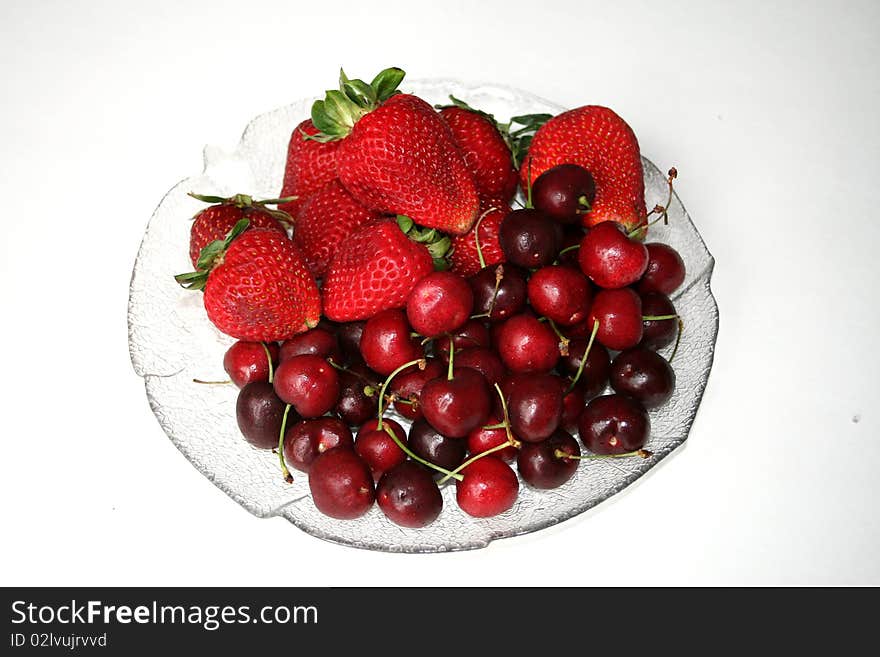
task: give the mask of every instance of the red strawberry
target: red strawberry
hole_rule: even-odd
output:
[[[294,242],[301,251],[309,269],[317,278],[323,276],[330,262],[343,240],[360,227],[381,217],[379,213],[368,209],[359,203],[347,192],[338,179],[334,179],[308,198],[297,215],[294,233]]]
[[[530,172],[532,183],[541,173],[554,166],[565,163],[577,164],[591,171],[596,183],[596,198],[591,211],[584,216],[585,225],[592,226],[604,221],[617,221],[631,231],[646,218],[643,172],[638,142],[631,128],[612,110],[599,106],[585,106],[562,113],[546,122],[535,134],[530,144],[528,156],[519,169],[524,189]]]
[[[313,122],[323,133],[323,139],[340,139],[336,162],[339,179],[352,195],[364,205],[382,213],[406,215],[418,224],[454,234],[463,234],[472,227],[478,215],[479,201],[473,179],[447,125],[430,105],[420,98],[394,91],[405,74],[399,69],[386,69],[370,84],[341,76],[340,91],[329,91],[325,100],[316,101],[312,109]]]
[[[421,278],[434,270],[434,262],[429,248],[410,239],[393,219],[360,228],[343,242],[332,261],[323,283],[324,315],[332,321],[345,322],[366,319],[383,310],[404,307],[410,291]]]
[[[305,135],[313,136],[319,133],[310,119],[301,122],[293,131],[289,141],[281,197],[296,196],[296,199],[278,207],[294,216],[307,199],[336,177],[336,154],[339,142],[322,142],[306,138]]]
[[[478,220],[478,224],[465,235],[455,237],[452,242],[452,253],[450,257],[453,272],[465,277],[475,274],[485,266],[497,264],[505,261],[504,255],[499,242],[498,233],[501,222],[507,214],[507,210],[490,210],[485,216]],[[479,250],[484,258],[481,264],[477,247],[477,236],[479,240]]]
[[[271,229],[258,228],[248,229],[248,219],[238,221],[225,240],[213,242],[204,249],[198,264],[198,271],[177,276],[176,280],[186,288],[204,290],[204,303],[208,317],[221,332],[240,340],[263,342],[284,340],[317,325],[321,315],[320,295],[314,279],[309,273],[298,250],[288,238]]]
[[[278,200],[254,201],[250,196],[239,194],[227,199],[218,197],[190,194],[193,198],[214,204],[196,214],[191,228],[189,253],[193,266],[197,266],[202,249],[212,242],[223,239],[240,219],[247,218],[250,222],[249,227],[273,229],[287,237],[286,230],[281,221],[291,222],[290,216],[283,212],[267,209],[265,205]]]
[[[463,155],[466,166],[473,176],[480,198],[492,201],[502,205],[508,205],[516,191],[518,180],[518,173],[513,164],[510,149],[492,117],[481,112],[459,106],[451,106],[440,109],[440,114],[452,131],[453,136]]]

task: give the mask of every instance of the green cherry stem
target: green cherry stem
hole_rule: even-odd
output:
[[[383,422],[385,393],[390,382],[394,377],[402,371],[416,364],[421,371],[426,367],[427,363],[425,359],[421,358],[406,363],[400,366],[391,373],[382,384],[378,402],[378,418],[377,429],[382,430],[384,426]]]
[[[454,343],[454,339],[452,335],[450,335],[449,338],[450,347],[448,368],[447,375],[447,381],[453,381],[454,372],[453,368],[455,347]]]
[[[555,322],[551,319],[547,318],[550,327],[559,339],[559,343],[558,347],[561,356],[569,356],[569,348],[570,340],[563,334],[561,332]]]
[[[232,380],[218,381],[210,381],[202,380],[194,378],[192,381],[197,384],[210,385],[227,385],[232,383]]]
[[[625,453],[617,454],[604,454],[572,455],[558,448],[554,453],[556,458],[572,460],[593,460],[615,458],[622,458],[638,456],[644,459],[651,457],[653,453],[647,450],[643,449]]]
[[[422,458],[409,449],[398,437],[390,427],[386,424],[382,428],[402,451],[414,460],[443,474],[444,478],[440,481],[445,481],[451,477],[461,481],[464,477],[455,471],[450,471],[426,460]]]
[[[667,315],[643,315],[642,318],[643,321],[657,321],[675,319],[680,319],[679,314],[671,314]]]
[[[486,264],[479,239],[479,228],[483,219],[495,209],[491,208],[485,211],[478,219],[474,227],[474,234],[475,244],[480,265],[481,268],[485,268]]]
[[[284,411],[279,437],[278,452],[279,461],[283,477],[287,483],[293,483],[293,478],[286,465],[284,457],[284,440],[288,415],[291,405],[292,404],[287,404]]]
[[[593,328],[591,334],[575,376],[567,390],[566,395],[574,389],[582,375],[587,359],[599,328],[599,320],[594,320]]]
[[[680,341],[684,326],[683,322],[680,317],[678,320],[678,330],[674,347],[672,352],[668,360],[671,363],[675,356],[677,352],[679,347]]]
[[[273,383],[274,375],[274,371],[272,359],[270,352],[267,345],[262,341],[261,344],[267,357],[269,374],[268,377],[268,381],[271,385]]]
[[[484,457],[507,448],[511,446],[507,443],[501,443],[468,459],[452,471],[437,481],[438,486],[442,485],[450,478],[455,478],[458,480],[462,480],[463,476],[459,474],[461,471],[474,462]]]
[[[580,248],[580,244],[576,244],[569,246],[559,251],[558,255],[560,256],[564,254]]]

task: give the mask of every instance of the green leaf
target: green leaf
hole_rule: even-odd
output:
[[[553,114],[543,113],[536,114],[521,115],[510,118],[510,124],[517,123],[526,126],[539,127],[545,123],[550,119],[553,118]]]
[[[397,215],[397,221],[398,225],[403,233],[407,235],[412,228],[414,224],[413,220],[405,215]]]
[[[313,103],[311,111],[311,118],[315,128],[325,135],[337,135],[339,132],[339,126],[331,120],[327,113],[325,100],[318,100]],[[312,136],[307,137],[312,138]]]
[[[449,96],[452,106],[466,110],[483,117],[490,121],[498,127],[498,122],[493,115],[482,110],[473,107],[464,101],[451,94]],[[444,107],[450,107],[450,105],[445,106],[437,105],[436,108],[441,109]]]
[[[196,271],[176,275],[175,278],[176,282],[186,289],[193,290],[200,290],[204,288],[207,281],[207,272],[203,271]]]
[[[216,204],[225,203],[228,199],[222,197],[210,195],[203,195],[190,192],[189,191],[188,196],[200,201],[211,204]]]
[[[352,113],[352,103],[341,91],[335,90],[329,90],[326,95],[324,108],[329,119],[338,125],[347,127],[349,129],[354,126],[355,119]]]
[[[405,72],[401,68],[392,67],[381,71],[373,80],[370,85],[374,89],[376,97],[379,103],[386,100],[394,94],[405,76]]]
[[[377,98],[375,90],[369,85],[361,80],[349,80],[346,78],[341,83],[340,89],[348,99],[355,103],[358,107],[369,110],[374,109],[377,104]]]

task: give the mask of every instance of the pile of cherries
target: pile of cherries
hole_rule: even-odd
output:
[[[540,489],[558,488],[572,477],[582,459],[651,456],[644,448],[651,432],[648,410],[664,404],[674,392],[675,376],[671,364],[683,327],[669,296],[684,281],[685,267],[679,254],[666,244],[641,242],[651,218],[666,220],[666,207],[658,206],[629,234],[616,222],[603,222],[588,230],[582,227],[582,217],[596,196],[591,173],[575,165],[561,165],[537,178],[527,207],[509,211],[499,227],[499,239],[506,261],[483,269],[468,279],[447,271],[436,271],[417,282],[404,309],[384,310],[364,322],[326,323],[278,344],[237,342],[225,353],[224,368],[238,388],[237,421],[242,434],[254,447],[277,450],[283,477],[292,482],[289,467],[306,473],[315,507],[335,519],[357,518],[375,503],[392,522],[405,527],[426,527],[442,510],[441,486],[455,479],[457,504],[472,517],[488,517],[508,511],[517,499],[520,483]],[[408,431],[384,414],[390,406],[412,423]],[[675,343],[669,360],[656,351]],[[668,178],[670,200],[675,171]]]

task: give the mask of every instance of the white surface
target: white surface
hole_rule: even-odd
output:
[[[6,3],[0,7],[0,74],[6,94],[0,109],[0,189],[5,227],[0,244],[3,446],[0,474],[5,539],[0,546],[0,582],[6,585],[320,585],[880,584],[880,476],[878,308],[876,176],[880,157],[880,45],[880,6],[873,2],[817,3],[540,2],[426,3],[332,3],[323,14],[294,2]],[[204,144],[232,147],[252,116],[331,86],[341,65],[361,78],[394,64],[413,76],[491,80],[527,89],[567,106],[597,102],[615,108],[635,129],[646,157],[679,170],[678,192],[717,260],[713,283],[722,321],[712,377],[687,445],[627,492],[560,526],[467,553],[415,556],[372,553],[332,545],[304,534],[282,519],[258,520],[197,473],[162,434],[128,359],[125,314],[130,269],[146,222],[166,189],[199,169]],[[555,575],[522,563],[577,554],[584,568]]]

